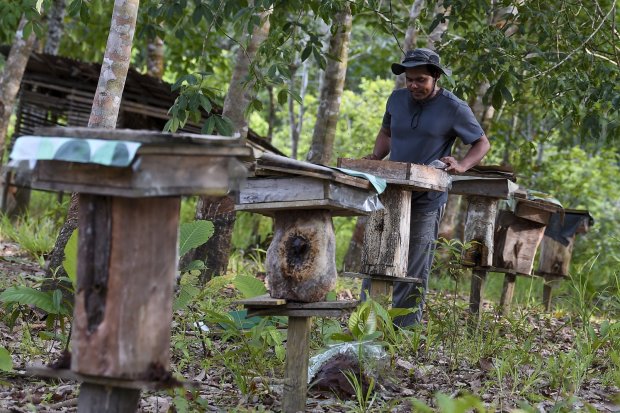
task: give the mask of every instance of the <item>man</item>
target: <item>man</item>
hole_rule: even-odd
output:
[[[396,76],[405,73],[407,87],[393,91],[387,102],[382,124],[375,143],[373,153],[365,158],[379,160],[390,154],[390,161],[406,162],[426,165],[439,159],[446,164],[446,171],[458,174],[466,171],[480,162],[491,147],[485,134],[468,105],[453,94],[437,85],[441,74],[450,75],[451,71],[441,65],[439,55],[432,50],[420,48],[406,52],[403,62],[392,64],[391,69]],[[402,327],[421,322],[425,294],[440,223],[447,199],[447,192],[430,192],[413,192],[412,197],[409,255],[407,277],[423,278],[424,283],[421,289],[415,284],[395,283],[393,291],[393,308],[415,308],[417,303],[417,312],[395,319],[395,324]],[[460,161],[451,156],[451,148],[457,136],[464,143],[472,146]],[[362,289],[368,289],[370,283],[365,279]]]

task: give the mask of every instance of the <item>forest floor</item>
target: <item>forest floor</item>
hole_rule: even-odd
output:
[[[382,367],[375,375],[377,384],[368,398],[361,399],[319,391],[311,385],[306,409],[313,412],[380,411],[400,412],[425,411],[427,405],[444,412],[471,410],[480,404],[490,411],[512,411],[518,408],[531,412],[564,411],[587,411],[620,412],[618,380],[617,337],[608,333],[609,323],[599,319],[584,326],[562,310],[548,315],[537,309],[517,309],[512,317],[499,317],[489,303],[485,303],[484,326],[480,332],[467,335],[467,298],[454,293],[430,291],[424,325],[407,333],[399,333],[399,341],[386,346]],[[173,370],[198,386],[193,390],[144,391],[140,404],[140,412],[215,411],[281,411],[283,363],[267,350],[263,359],[244,361],[239,344],[212,329],[206,332],[207,340],[196,341],[196,329],[181,328],[186,321],[175,316],[173,328]],[[0,347],[5,347],[13,357],[13,372],[0,373],[0,412],[64,412],[77,411],[78,383],[65,380],[47,380],[26,375],[26,366],[47,364],[60,357],[62,345],[41,333],[49,330],[41,314],[35,311],[23,311],[13,327],[9,329],[6,311],[0,310]],[[0,268],[1,290],[16,283],[26,283],[44,274],[39,265],[22,254],[16,244],[0,242]],[[326,341],[315,328],[313,332],[313,355],[325,347]],[[223,295],[235,295],[232,285],[223,285]],[[346,316],[340,320],[342,329],[346,330]],[[462,408],[452,402],[460,398]]]

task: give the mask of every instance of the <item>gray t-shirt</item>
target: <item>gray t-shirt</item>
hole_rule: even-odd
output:
[[[407,88],[394,90],[387,102],[382,127],[391,131],[391,145],[390,160],[394,161],[421,164],[428,164],[434,160],[450,155],[452,146],[457,137],[466,144],[471,144],[477,141],[484,133],[469,106],[463,101],[450,92],[441,88],[433,98],[421,102],[414,100]],[[447,192],[413,192],[412,210],[420,212],[427,212],[437,209],[447,201]]]

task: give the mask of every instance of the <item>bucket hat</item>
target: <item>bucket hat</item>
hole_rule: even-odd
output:
[[[418,48],[413,50],[407,51],[403,60],[401,63],[394,63],[390,66],[392,71],[396,76],[404,73],[406,69],[426,65],[430,65],[436,67],[445,75],[451,75],[451,70],[441,65],[439,55],[435,52],[426,48]]]

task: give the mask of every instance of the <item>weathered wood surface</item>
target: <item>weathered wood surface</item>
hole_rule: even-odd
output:
[[[81,127],[46,127],[35,129],[36,134],[40,136],[98,139],[111,140],[122,140],[138,142],[146,144],[172,145],[181,144],[191,145],[226,146],[236,146],[240,145],[242,141],[238,138],[234,138],[216,135],[201,135],[189,133],[170,133],[147,130],[125,129],[113,129]]]
[[[545,225],[522,218],[518,217],[509,211],[500,211],[498,219],[495,240],[495,250],[493,264],[495,267],[515,270],[518,273],[531,274],[536,251],[544,235]]]
[[[465,176],[453,176],[452,186],[449,191],[450,194],[461,195],[474,195],[502,199],[510,199],[518,187],[515,183],[508,179],[502,178],[494,178],[490,179],[482,178],[473,178]]]
[[[470,287],[470,299],[469,310],[471,314],[475,316],[479,316],[481,312],[482,308],[482,299],[484,286],[486,279],[487,271],[483,269],[472,269],[472,275]]]
[[[118,387],[103,386],[99,384],[84,382],[80,387],[80,391],[78,399],[78,413],[131,413],[137,411],[140,399],[140,392],[133,389]]]
[[[367,189],[371,188],[370,182],[363,178],[352,176],[328,167],[269,153],[264,153],[257,158],[254,172],[257,176],[282,175],[298,175],[330,180],[361,188]]]
[[[551,306],[553,294],[553,291],[557,285],[564,277],[558,276],[548,275],[544,275],[543,296],[542,298],[544,307],[547,312],[551,310]]]
[[[335,259],[335,237],[331,214],[324,210],[310,210],[308,211],[284,211],[275,213],[273,239],[267,251],[265,266],[267,271],[267,279],[271,297],[295,301],[308,302],[322,301],[327,293],[335,287],[337,275]]]
[[[386,191],[379,196],[385,208],[372,213],[368,221],[364,238],[364,248],[362,254],[361,272],[372,275],[376,274],[400,277],[406,277],[407,271],[411,205],[411,191],[388,185]]]
[[[248,179],[242,186],[237,197],[235,209],[239,211],[245,211],[261,213],[267,215],[273,215],[279,211],[285,211],[293,209],[327,209],[332,211],[332,215],[366,215],[370,213],[364,206],[370,196],[375,194],[374,189],[365,189],[323,179],[304,176],[296,177],[276,177],[252,179]]]
[[[490,198],[482,196],[468,196],[468,206],[465,224],[464,237],[464,243],[472,243],[471,247],[463,251],[462,258],[462,264],[466,266],[481,267],[487,267],[493,264],[495,225],[499,200],[496,198]]]
[[[518,217],[520,217],[541,224],[546,225],[548,224],[552,214],[552,211],[547,207],[541,208],[539,204],[534,204],[528,203],[525,201],[521,200],[517,202],[514,213]]]
[[[500,306],[503,315],[508,314],[509,310],[510,310],[514,294],[516,283],[516,274],[506,273],[505,272],[504,277],[502,292],[500,300]]]
[[[398,162],[379,160],[381,161],[374,160],[354,159],[338,158],[338,165],[340,167],[355,170],[375,175],[385,179],[390,184],[404,187],[410,190],[423,191],[446,191],[450,188],[451,182],[451,176],[444,171],[429,166]]]
[[[348,272],[344,272],[339,275],[341,276],[351,278],[366,279],[370,279],[389,282],[389,283],[398,282],[419,284],[423,284],[423,280],[419,278],[409,277],[398,277],[386,275],[376,274],[371,275],[362,273]]]
[[[283,395],[282,412],[289,413],[304,412],[306,408],[308,364],[309,362],[309,344],[311,325],[312,322],[310,317],[289,317],[286,350],[285,381]]]
[[[78,285],[76,290],[72,344],[72,370],[79,374],[127,379],[144,379],[155,371],[167,370],[169,363],[170,329],[176,260],[178,222],[180,199],[175,197],[135,199],[81,194],[79,198],[79,228]]]
[[[559,242],[547,236],[544,237],[540,246],[540,252],[539,263],[537,273],[543,275],[545,274],[565,277],[569,276],[569,271],[572,254],[574,248],[575,236],[573,235],[569,240],[569,245],[566,246]]]
[[[224,157],[150,154],[138,156],[131,167],[122,168],[99,165],[58,161],[38,161],[33,174],[32,187],[38,189],[129,197],[143,197],[176,196],[194,194],[225,195],[234,183],[229,174],[231,166],[243,171],[243,166],[234,158]]]
[[[280,309],[305,309],[309,310],[324,309],[344,309],[353,308],[360,302],[357,300],[341,300],[329,301],[307,302],[309,303],[301,302],[289,301],[282,299],[274,298],[267,294],[247,299],[239,300],[234,303],[243,305],[247,308],[264,307],[277,307]]]

